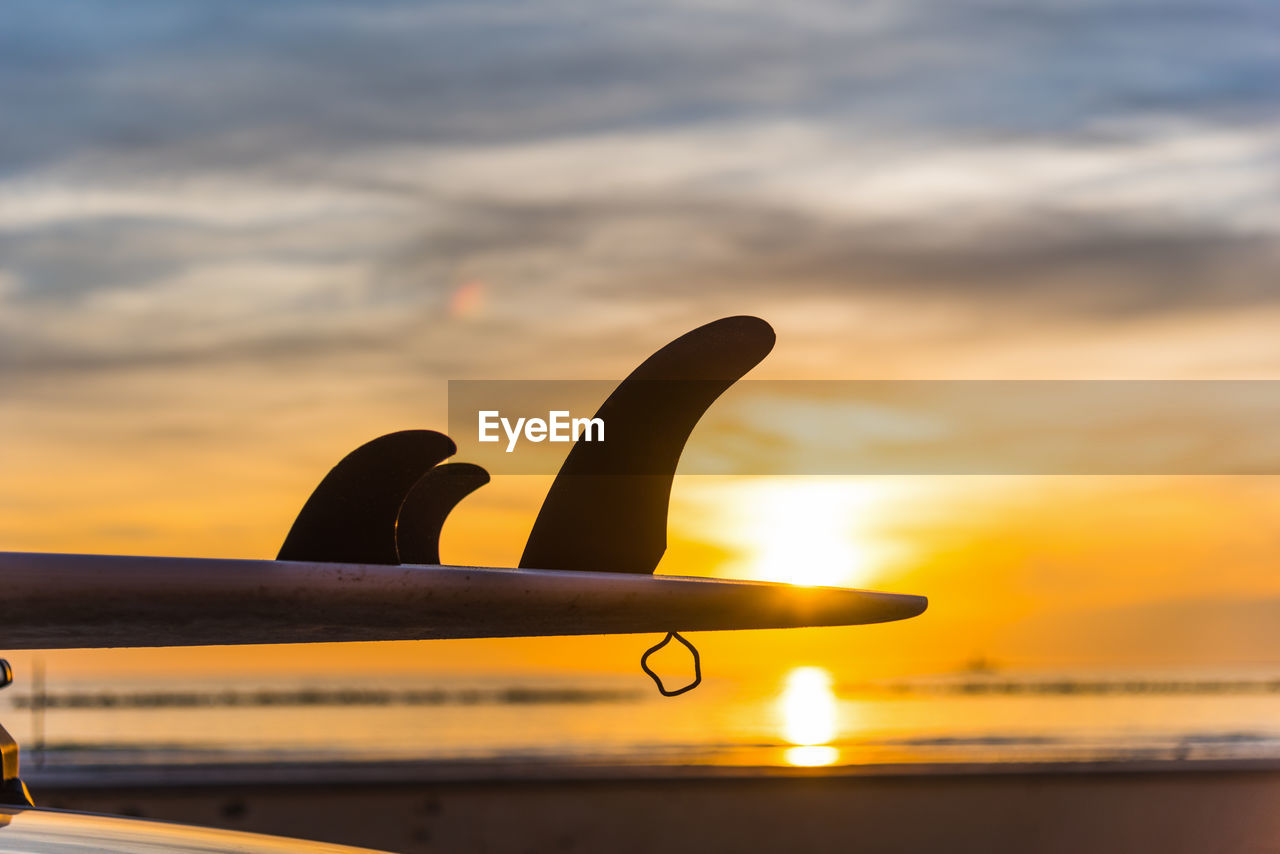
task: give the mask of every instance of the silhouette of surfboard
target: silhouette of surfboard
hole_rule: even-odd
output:
[[[767,354],[775,341],[771,327],[755,317],[731,317],[697,328],[653,354],[619,385],[596,414],[606,422],[606,443],[576,443],[540,511],[518,568],[438,566],[439,533],[451,508],[489,478],[477,465],[440,463],[456,451],[453,440],[435,431],[411,430],[382,436],[356,449],[329,472],[306,501],[275,561],[0,552],[0,648],[18,649],[310,642],[657,632],[849,625],[905,619],[926,610],[925,597],[858,590],[651,575],[665,548],[669,492],[680,452],[701,415],[719,395]],[[423,565],[397,565],[403,557]]]
[[[667,632],[672,625],[688,631],[861,624],[903,619],[923,612],[927,601],[921,596],[757,582],[596,572],[530,570],[495,567],[431,566],[0,552],[0,649],[131,647]]]

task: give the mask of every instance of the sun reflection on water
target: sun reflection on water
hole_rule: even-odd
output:
[[[831,765],[839,758],[839,751],[833,747],[821,745],[814,745],[810,746],[798,746],[787,749],[784,755],[787,764],[798,767],[819,767]]]
[[[839,757],[839,750],[828,745],[837,735],[837,707],[830,674],[821,667],[803,666],[789,671],[779,702],[783,738],[796,746],[786,751],[785,758],[790,765],[809,767],[833,764]]]

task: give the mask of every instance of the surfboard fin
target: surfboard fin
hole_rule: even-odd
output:
[[[776,340],[773,330],[762,318],[736,315],[698,327],[659,349],[623,380],[595,414],[605,422],[605,442],[576,442],[556,477],[536,519],[519,564],[523,568],[653,573],[665,549],[668,505],[673,476],[684,445],[702,414],[724,391],[766,356]]]
[[[461,462],[439,465],[426,472],[409,491],[400,509],[395,531],[396,542],[400,562],[411,564],[440,564],[439,540],[444,523],[449,513],[463,498],[489,482],[490,476],[484,468],[475,464]]]
[[[414,485],[436,465],[456,452],[455,442],[442,433],[426,430],[407,430],[381,436],[357,448],[340,461],[321,481],[302,508],[280,550],[277,560],[387,564],[399,564],[396,540],[396,524],[402,503]]]

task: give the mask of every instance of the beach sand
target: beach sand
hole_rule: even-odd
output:
[[[1280,767],[1272,762],[1203,762],[1187,761],[1096,765],[908,766],[811,770],[575,768],[452,768],[411,763],[282,768],[278,766],[169,769],[101,777],[71,774],[36,775],[31,786],[41,806],[134,815],[410,852],[543,852],[598,851],[614,854],[759,851],[1028,852],[1075,854],[1082,852],[1256,852],[1280,850]]]

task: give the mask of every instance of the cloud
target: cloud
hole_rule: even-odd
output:
[[[906,330],[934,310],[975,340],[1001,319],[1036,330],[1270,305],[1275,295],[1279,127],[1260,118],[1274,59],[1259,28],[1275,14],[1265,5],[1050,4],[1016,11],[994,3],[752,4],[682,3],[579,5],[340,3],[238,7],[191,1],[133,6],[107,18],[87,5],[77,14],[33,4],[0,33],[0,78],[23,120],[0,144],[0,302],[9,370],[73,370],[165,360],[281,358],[292,352],[375,348],[405,365],[492,371],[508,357],[551,373],[574,367],[554,341],[622,356],[649,347],[646,322],[685,328],[723,311],[768,308],[830,339],[830,306],[849,306]],[[448,297],[466,281],[485,282],[486,313],[464,319],[447,317]],[[430,357],[431,345],[462,334],[473,354]],[[827,306],[801,317],[787,306]]]
[[[984,0],[845,4],[816,0],[788,4],[684,2],[574,4],[349,2],[226,6],[213,0],[138,3],[108,12],[96,4],[8,3],[0,34],[0,81],[10,107],[25,118],[22,133],[5,135],[3,163],[28,166],[95,150],[172,158],[190,155],[242,163],[280,150],[332,151],[401,141],[484,143],[780,116],[855,121],[862,127],[900,127],[917,136],[1085,132],[1100,119],[1169,113],[1229,117],[1272,103],[1277,61],[1270,40],[1278,12],[1259,0],[1218,3],[1044,3],[1028,7]]]

